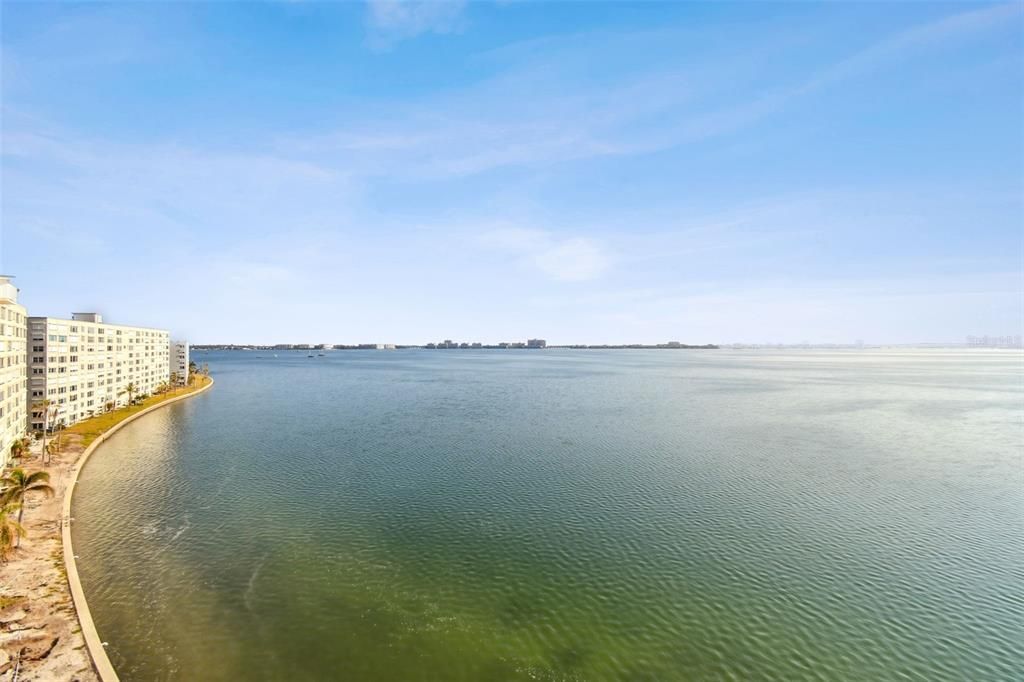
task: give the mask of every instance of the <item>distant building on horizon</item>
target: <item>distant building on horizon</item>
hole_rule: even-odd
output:
[[[546,348],[546,340],[542,339],[528,339],[526,346],[529,348]]]
[[[170,372],[177,380],[177,385],[183,385],[187,384],[189,377],[189,367],[190,363],[189,346],[188,341],[174,340],[170,341],[169,354]]]
[[[1016,335],[994,336],[968,336],[966,340],[967,345],[971,347],[988,348],[1022,348],[1022,336],[1018,334]]]

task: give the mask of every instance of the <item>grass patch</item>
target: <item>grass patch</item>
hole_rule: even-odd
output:
[[[193,393],[203,388],[212,381],[209,377],[198,376],[194,386],[183,387],[174,389],[164,394],[152,396],[135,405],[124,407],[84,420],[64,429],[63,434],[80,435],[83,447],[87,447],[98,437],[129,417],[148,408],[174,398]]]
[[[55,569],[65,582],[67,581],[67,573],[63,558],[63,548],[59,548],[50,555],[53,562]]]

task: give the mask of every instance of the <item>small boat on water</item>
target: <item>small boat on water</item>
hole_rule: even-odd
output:
[[[319,358],[320,357],[324,357],[326,355],[323,353],[318,353]]]
[[[308,358],[311,358],[315,356],[312,354],[307,355]]]

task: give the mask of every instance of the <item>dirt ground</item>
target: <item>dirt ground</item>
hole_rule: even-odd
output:
[[[55,496],[47,498],[40,494],[29,495],[26,501],[23,522],[28,534],[0,568],[0,682],[13,682],[17,668],[17,681],[65,681],[94,682],[99,680],[92,666],[69,590],[62,557],[61,520],[62,499],[70,478],[73,465],[83,450],[78,436],[66,436],[62,452],[54,457],[51,465],[43,468],[40,456],[41,444],[33,444],[31,455],[22,459],[20,466],[30,472],[44,469],[50,473],[50,484],[55,488]]]

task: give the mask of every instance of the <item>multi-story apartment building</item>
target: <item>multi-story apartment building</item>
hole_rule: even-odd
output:
[[[171,375],[176,377],[178,384],[183,385],[188,382],[190,357],[189,356],[189,346],[187,341],[171,341],[170,346],[170,371]]]
[[[130,398],[149,394],[170,380],[170,336],[166,330],[108,324],[97,313],[73,313],[71,319],[44,317],[28,317],[29,346],[28,385],[31,429],[36,430],[62,423],[68,425],[127,403]],[[51,412],[49,420],[38,404],[45,399],[50,400]],[[135,388],[131,397],[126,389],[130,384]]]
[[[26,309],[17,303],[18,290],[11,282],[9,277],[0,275],[0,469],[6,466],[10,457],[11,446],[25,435],[27,426],[26,387]]]

